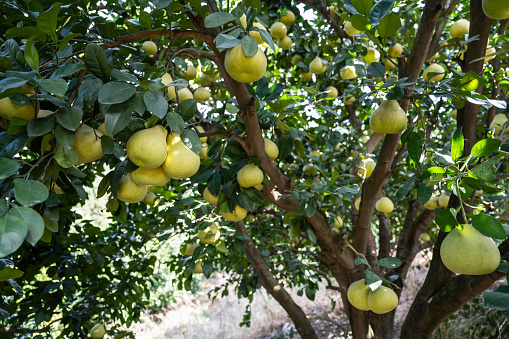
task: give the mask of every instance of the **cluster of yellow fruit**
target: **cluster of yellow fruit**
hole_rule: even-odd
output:
[[[153,127],[139,131],[130,137],[126,145],[126,151],[130,160],[139,167],[134,171],[125,175],[120,181],[117,186],[117,198],[122,201],[130,203],[136,203],[141,201],[145,198],[147,191],[147,185],[155,185],[160,186],[164,185],[171,179],[182,179],[187,178],[193,175],[198,171],[200,164],[200,157],[196,154],[184,143],[179,134],[168,134],[167,130],[161,125],[157,125]]]
[[[189,99],[195,99],[197,102],[204,103],[211,97],[211,93],[208,89],[204,87],[200,87],[195,90],[194,93],[187,87],[182,88],[176,91],[174,86],[169,86],[167,90],[167,98],[169,99],[176,100],[178,94],[178,99],[179,103]],[[181,73],[181,76],[185,79],[189,81],[195,79],[197,74],[196,68],[192,65],[188,65],[186,73]],[[168,86],[173,80],[169,73],[165,73],[161,78],[161,82],[164,86]]]
[[[450,198],[449,194],[448,196],[445,192],[440,195],[441,196],[433,195],[432,196],[429,201],[424,204],[424,207],[429,210],[434,210],[438,208],[447,208],[449,203]]]
[[[366,283],[364,279],[362,279],[352,283],[349,287],[347,293],[347,297],[351,305],[356,308],[363,311],[371,311],[377,314],[382,314],[390,312],[397,307],[399,301],[396,293],[390,288],[381,285],[376,290],[372,291]]]
[[[286,14],[285,14],[280,17],[280,21],[273,24],[270,29],[270,33],[273,38],[277,39],[277,43],[278,47],[284,50],[289,50],[293,44],[292,40],[287,34],[287,27],[291,25],[295,22],[295,14],[291,10],[287,10]]]

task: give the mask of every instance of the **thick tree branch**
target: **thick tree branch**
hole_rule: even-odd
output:
[[[336,33],[340,38],[344,38],[351,39],[351,37],[346,34],[346,33],[340,25],[334,19],[330,13],[330,12],[325,4],[321,2],[309,0],[298,0],[297,2],[304,4],[318,11],[329,23]]]

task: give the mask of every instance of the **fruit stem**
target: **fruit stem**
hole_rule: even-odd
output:
[[[459,200],[462,213],[464,221],[464,223],[467,223],[468,220],[467,217],[463,204],[463,201],[461,197],[461,193],[459,185],[458,180],[456,181],[457,195]],[[466,164],[468,162],[467,160]]]

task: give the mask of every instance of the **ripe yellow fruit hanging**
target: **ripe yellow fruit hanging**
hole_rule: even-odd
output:
[[[407,117],[405,111],[400,107],[399,103],[395,100],[383,100],[380,105],[371,115],[369,123],[370,127],[374,132],[388,134],[398,134],[404,131],[407,125]]]
[[[153,169],[162,165],[166,158],[166,141],[167,131],[162,125],[157,125],[151,128],[139,131],[132,135],[129,139],[126,145],[126,151],[129,158],[133,163],[140,167],[147,169]]]
[[[122,177],[117,186],[117,196],[118,200],[129,203],[137,203],[143,200],[147,193],[147,185],[139,185],[133,182],[129,173]]]
[[[347,296],[348,300],[352,306],[360,310],[365,311],[369,311],[370,309],[367,300],[370,290],[369,286],[367,286],[364,279],[360,279],[360,280],[353,282],[349,287],[347,291]]]
[[[241,188],[245,188],[254,187],[258,185],[262,184],[264,176],[262,171],[256,166],[252,164],[246,164],[237,174],[237,180]]]
[[[379,288],[374,291],[370,291],[367,298],[367,302],[369,307],[371,311],[377,314],[382,314],[387,313],[391,311],[397,307],[399,301],[396,293],[391,289],[384,286],[380,286]]]
[[[258,52],[252,57],[246,57],[241,45],[232,48],[228,51],[225,57],[225,68],[229,75],[236,81],[244,83],[248,83],[257,81],[263,77],[267,68],[267,60],[265,55],[259,47]]]
[[[169,134],[167,140],[167,156],[162,166],[168,176],[173,179],[182,179],[190,177],[196,173],[200,166],[200,157],[195,153],[183,142],[178,134]]]
[[[101,139],[102,133],[92,128],[87,125],[81,125],[77,130],[75,134],[74,147],[78,155],[78,162],[76,165],[87,163],[97,160],[103,156],[104,156],[101,143]]]

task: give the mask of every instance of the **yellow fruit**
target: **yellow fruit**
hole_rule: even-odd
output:
[[[275,39],[279,39],[282,38],[287,35],[287,28],[285,24],[281,22],[276,22],[271,26],[270,31],[271,36]]]
[[[377,202],[375,206],[376,210],[380,212],[387,213],[391,213],[394,209],[394,205],[392,201],[389,198],[385,197],[381,197]]]
[[[294,55],[293,56],[291,60],[291,64],[294,65],[295,65],[299,62],[305,59],[301,56],[302,55],[296,54]]]
[[[196,125],[196,128],[199,134],[200,133],[205,133],[205,131],[203,127],[198,125],[197,127]],[[202,144],[207,143],[207,137],[200,137],[200,140]]]
[[[162,165],[164,170],[169,177],[175,179],[182,179],[190,177],[196,173],[200,166],[200,157],[191,150],[181,139],[179,135],[175,134],[170,134],[167,139],[168,145],[168,150],[166,159]]]
[[[278,47],[279,47],[284,50],[289,50],[292,46],[293,42],[292,42],[291,38],[286,35],[282,38],[278,39],[277,43]]]
[[[335,218],[334,216],[334,228],[341,228],[343,225],[344,224],[342,218],[340,216],[336,216]]]
[[[356,209],[359,210],[360,210],[361,197],[360,196],[355,200],[354,204]]]
[[[147,53],[150,56],[152,56],[156,54],[158,50],[157,45],[152,41],[146,41],[142,44],[142,48],[146,54]]]
[[[346,21],[344,27],[345,32],[350,36],[354,36],[357,34],[362,34],[365,32],[363,31],[357,30],[356,27],[355,29],[351,23],[352,22]]]
[[[349,287],[347,292],[347,296],[348,300],[352,306],[360,310],[365,311],[370,310],[367,300],[370,290],[369,286],[365,284],[365,280],[361,279],[352,283]]]
[[[277,159],[279,152],[278,146],[271,140],[267,138],[264,138],[265,151],[269,157],[269,158],[273,160]]]
[[[190,99],[194,99],[194,96],[192,92],[187,88],[183,88],[179,90],[178,90],[177,94],[178,92],[179,103],[181,103],[186,100]]]
[[[366,62],[368,65],[372,63],[373,62],[378,62],[380,58],[380,54],[379,51],[374,48],[370,47],[367,49],[367,53],[366,55],[362,55],[362,57]]]
[[[191,244],[187,243],[189,244],[186,244],[186,248],[184,254],[185,255],[193,256],[194,250],[200,245],[197,243]],[[199,260],[200,259],[206,256],[205,255],[205,254],[203,254],[199,256]]]
[[[369,158],[364,160],[363,161],[360,168],[358,170],[359,175],[365,178],[366,178],[370,177],[373,171],[376,166],[376,162],[373,159]]]
[[[367,298],[367,302],[369,307],[371,311],[377,314],[382,314],[387,313],[391,311],[397,307],[398,303],[398,298],[396,293],[391,289],[384,286],[380,286],[379,288],[374,291],[370,291]]]
[[[452,38],[458,37],[462,37],[464,35],[469,33],[470,22],[468,20],[464,19],[460,19],[450,26],[450,34]]]
[[[43,118],[55,113],[55,112],[48,110],[40,109],[37,114],[37,118]],[[102,133],[105,134],[101,130],[99,126],[98,130]]]
[[[403,47],[401,44],[397,43],[391,45],[388,52],[390,58],[395,58],[400,57],[403,51]]]
[[[247,188],[256,186],[262,184],[264,176],[262,171],[256,166],[252,164],[246,164],[237,174],[237,180],[240,186],[240,187]]]
[[[210,158],[207,153],[208,149],[208,144],[202,144],[202,147],[199,155],[200,159],[208,159]],[[201,137],[200,139],[202,139]]]
[[[343,103],[346,105],[350,105],[354,103],[356,99],[354,95],[349,94],[347,95],[343,98]]]
[[[485,14],[488,18],[496,20],[501,20],[509,18],[509,2],[506,0],[482,0],[482,7]]]
[[[107,133],[105,125],[105,123],[101,123],[98,128],[97,130],[103,134],[103,135],[110,136]]]
[[[330,16],[334,16],[337,11],[338,13],[338,8],[335,6],[330,6],[328,9],[330,14],[332,15]]]
[[[144,203],[149,205],[153,205],[155,200],[157,196],[152,192],[148,192],[143,200]]]
[[[338,95],[338,91],[335,87],[331,86],[327,87],[325,91],[327,92],[327,97],[337,97]]]
[[[228,51],[225,57],[225,68],[229,75],[236,81],[246,83],[257,81],[262,78],[265,73],[267,66],[267,60],[265,55],[259,47],[258,52],[252,57],[246,57],[241,45],[232,48]]]
[[[258,45],[263,44],[264,42],[259,31],[251,30],[249,33],[252,38],[256,41]],[[256,27],[260,29],[258,30],[265,30],[266,32],[266,29],[262,24],[258,23],[253,23],[253,27]]]
[[[485,54],[486,56],[491,54],[496,53],[496,49],[494,47],[490,46],[488,46]],[[484,62],[488,62],[494,59],[495,57],[495,55],[491,55],[493,56],[486,57],[484,60]]]
[[[500,134],[503,129],[504,129],[504,125],[505,123],[508,119],[506,115],[501,113],[502,114],[497,114],[492,121],[489,128],[495,130],[495,134]],[[509,132],[509,128],[506,127],[505,132],[503,133],[508,134]]]
[[[383,60],[383,64],[385,67],[388,72],[396,67],[396,63],[395,60],[388,58],[387,58]]]
[[[180,72],[180,74],[185,80],[190,81],[196,78],[197,74],[197,72],[196,68],[192,65],[187,64],[189,65],[187,65],[186,73],[184,73]]]
[[[449,203],[450,197],[450,196],[445,193],[443,193],[439,196],[438,201],[438,206],[441,208],[447,208]]]
[[[193,271],[193,273],[198,274],[203,273],[203,265],[201,261],[197,261],[195,265],[195,267]]]
[[[130,137],[126,145],[126,151],[129,158],[133,163],[140,167],[147,169],[153,169],[162,165],[166,158],[166,141],[167,131],[162,125],[156,125],[154,127],[139,131]]]
[[[199,80],[202,87],[203,86],[207,86],[211,84],[213,80],[209,75],[205,75],[205,74],[201,76]]]
[[[357,76],[355,69],[355,67],[350,65],[351,66],[345,66],[340,72],[340,77],[344,80],[348,80],[356,78]]]
[[[445,75],[445,70],[441,65],[434,63],[433,63],[426,68],[423,73],[423,77],[425,80],[434,81],[439,81],[443,79]],[[434,76],[430,79],[428,79],[428,73],[441,73],[443,74],[438,74]]]
[[[100,339],[104,337],[106,333],[106,331],[104,325],[100,323],[94,325],[91,330],[90,333],[90,337],[93,339]]]
[[[321,155],[321,153],[319,151],[315,150],[311,152],[310,155],[314,156],[319,159],[320,159]]]
[[[310,72],[318,75],[319,74],[323,73],[325,70],[325,66],[323,63],[322,59],[318,57],[316,57],[316,58],[312,60],[309,66],[309,70]]]
[[[451,111],[450,116],[454,119],[458,118],[457,117],[457,109],[453,109],[455,110]]]
[[[133,182],[129,173],[122,177],[117,186],[117,196],[118,200],[129,203],[137,203],[143,200],[147,193],[147,185],[139,185]]]
[[[200,103],[204,103],[210,98],[211,94],[209,90],[205,88],[201,87],[198,87],[194,92],[194,99]]]
[[[212,244],[218,241],[220,236],[220,232],[219,227],[217,223],[213,223],[213,224],[203,230],[199,230],[198,233],[198,237],[201,242],[205,244]]]
[[[173,80],[170,74],[169,73],[165,73],[161,78],[161,83],[166,86],[170,84]],[[176,99],[176,93],[175,86],[170,86],[168,87],[167,88],[167,97],[170,99]]]
[[[15,103],[8,97],[0,99],[0,117],[10,120],[12,116],[23,119],[27,121],[35,118],[36,114],[36,109],[34,104],[32,101],[27,105],[19,105]],[[37,105],[37,113],[39,110],[39,105]]]
[[[292,25],[295,21],[295,15],[292,11],[288,10],[287,9],[287,13],[281,16],[280,21],[286,25],[287,26],[288,26]]]
[[[136,184],[141,185],[149,185],[162,186],[168,183],[170,179],[161,166],[152,169],[148,169],[140,167],[131,173],[131,178]]]
[[[430,240],[431,238],[429,234],[427,233],[422,233],[420,236],[420,240],[424,242],[426,242]]]
[[[380,105],[372,114],[370,118],[369,124],[371,129],[375,132],[379,133],[392,134],[398,134],[402,132],[406,128],[407,124],[407,117],[405,112],[400,106],[396,100],[383,100]]]
[[[94,161],[100,158],[104,155],[101,144],[101,139],[102,133],[92,128],[87,125],[81,125],[77,130],[75,134],[74,147],[78,155],[78,161],[77,165]]]
[[[485,236],[478,231],[470,224],[463,224],[463,231],[456,228],[449,233],[445,238],[440,249],[440,255],[443,262],[446,267],[453,272],[460,274],[475,275],[481,275],[488,274],[496,270],[500,262],[500,253],[495,243],[489,238]]]
[[[233,213],[230,212],[226,213],[221,211],[222,216],[226,219],[230,221],[240,221],[244,219],[247,215],[248,211],[244,208],[239,205],[238,204],[235,208]]]
[[[302,79],[306,81],[308,81],[312,79],[312,77],[313,73],[311,72],[303,72],[302,75]]]
[[[429,210],[436,210],[434,209],[441,207],[438,204],[438,198],[436,196],[432,196],[429,201],[424,204],[424,207]]]
[[[203,193],[203,196],[204,200],[210,204],[215,205],[218,203],[218,197],[211,194],[210,190],[207,188],[206,187]]]

